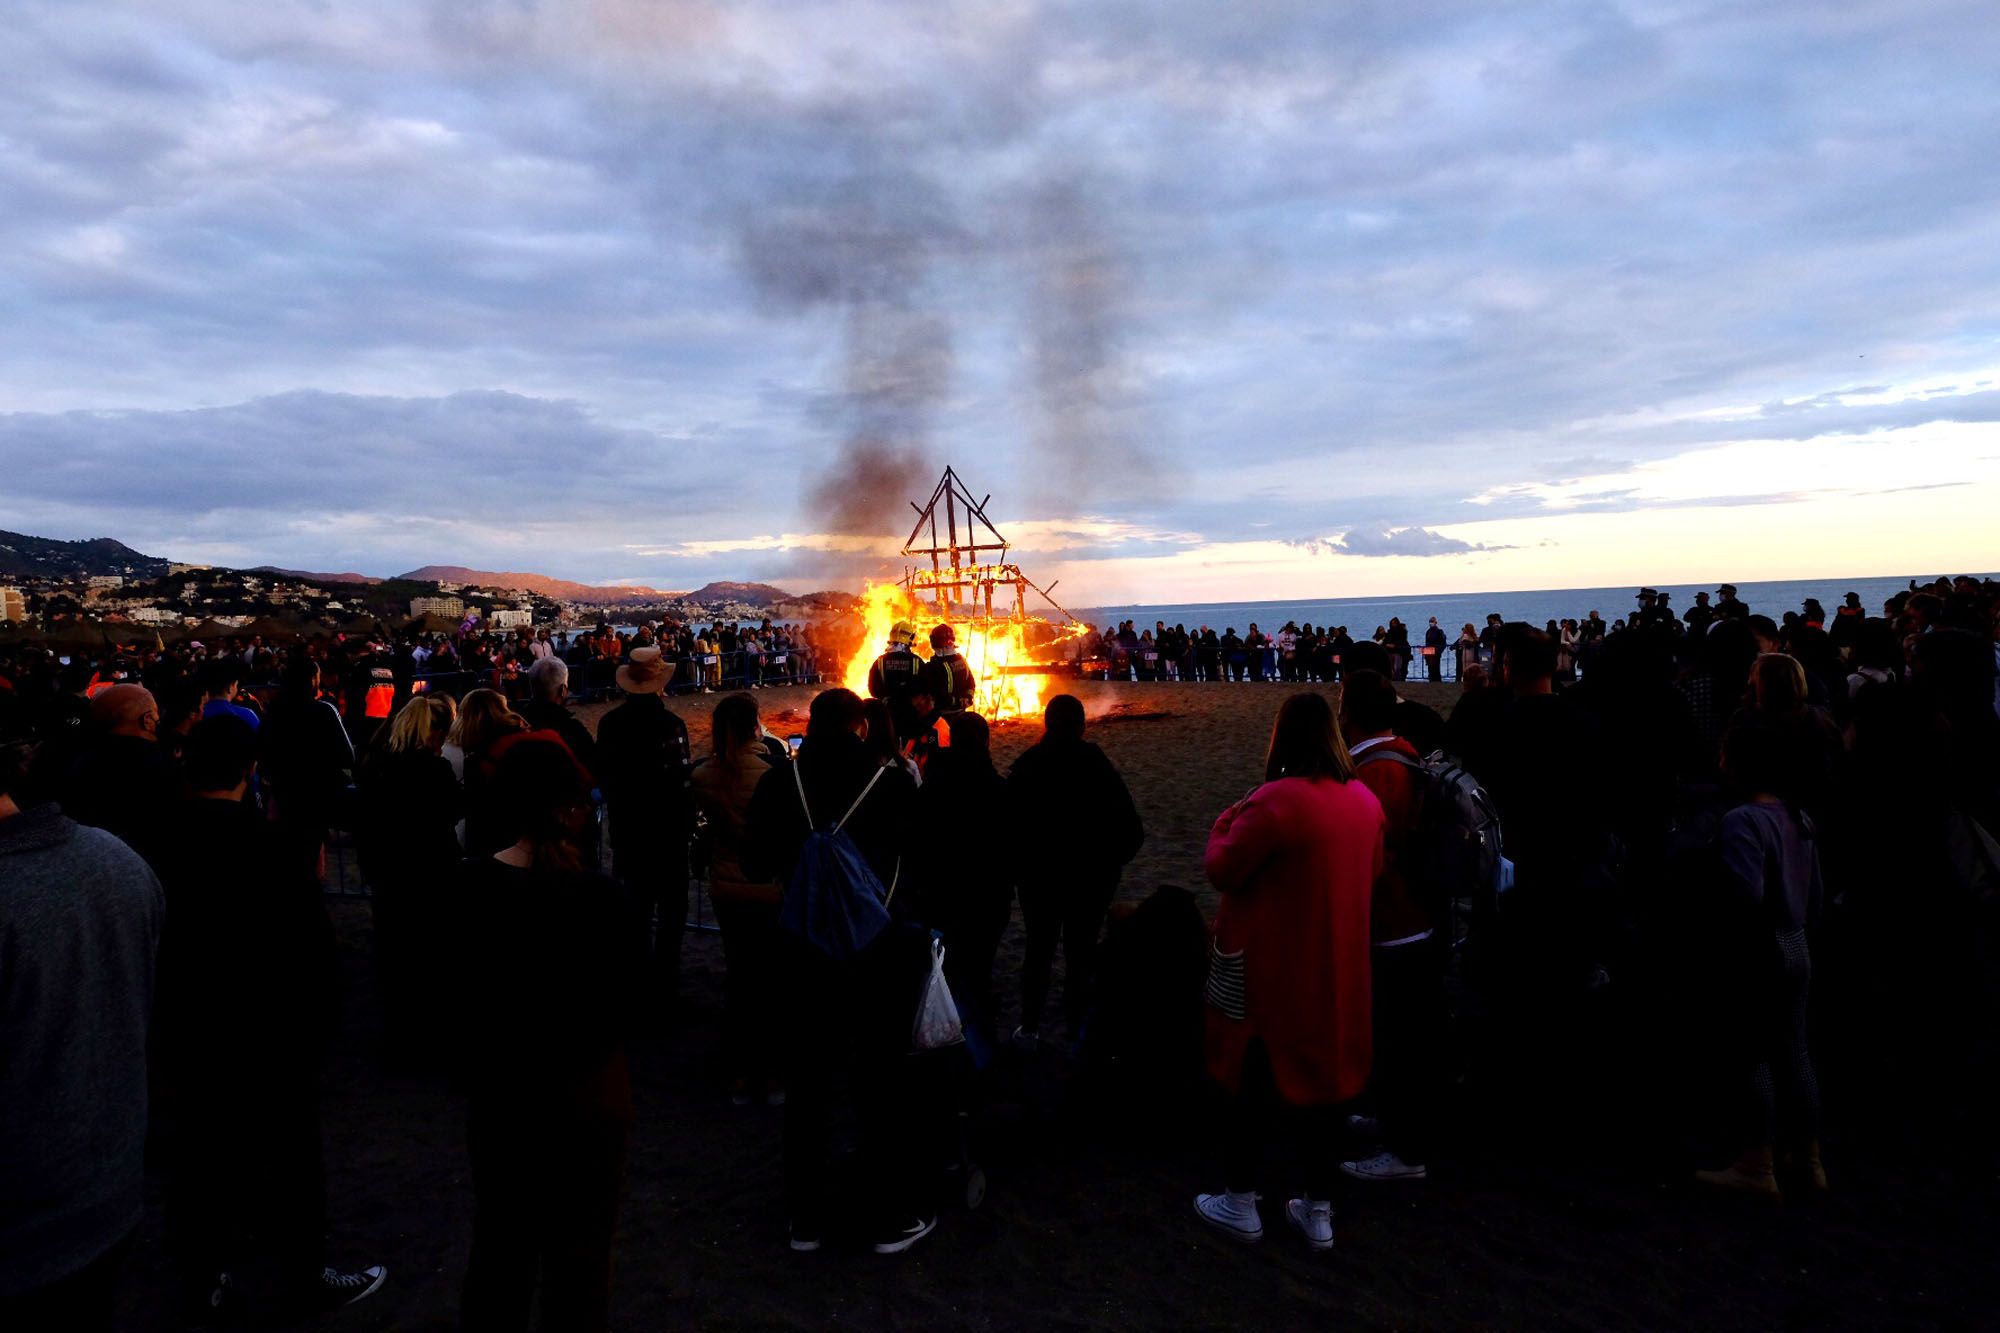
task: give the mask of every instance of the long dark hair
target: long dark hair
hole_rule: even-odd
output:
[[[1356,777],[1356,767],[1338,725],[1334,710],[1322,694],[1301,692],[1286,699],[1275,720],[1266,762],[1266,782],[1285,777],[1327,777],[1344,782]]]
[[[577,825],[588,818],[591,798],[574,760],[561,744],[526,738],[509,749],[499,764],[496,785],[508,818],[508,832],[532,845],[532,866],[539,871],[571,872],[581,867],[582,855]]]
[[[723,772],[733,777],[738,769],[742,751],[757,740],[759,715],[756,703],[749,694],[738,692],[723,697],[713,709],[711,721],[711,745],[714,761]]]

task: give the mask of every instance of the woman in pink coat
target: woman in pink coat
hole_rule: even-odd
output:
[[[1336,1127],[1324,1112],[1361,1094],[1371,1069],[1370,901],[1382,863],[1384,815],[1374,795],[1359,780],[1330,704],[1319,694],[1298,694],[1284,702],[1274,727],[1263,785],[1221,815],[1211,833],[1206,856],[1206,875],[1221,895],[1211,952],[1206,1045],[1208,1070],[1232,1095],[1232,1116],[1224,1151],[1225,1193],[1198,1195],[1195,1208],[1203,1219],[1240,1241],[1257,1241],[1264,1230],[1255,1200],[1262,1146],[1282,1113],[1299,1122],[1306,1161],[1305,1196],[1287,1202],[1287,1219],[1317,1249],[1332,1247],[1331,1185]]]

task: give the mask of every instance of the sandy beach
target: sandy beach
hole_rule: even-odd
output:
[[[1677,1167],[1653,1170],[1570,1141],[1525,1148],[1494,1125],[1474,1123],[1459,1134],[1427,1184],[1348,1186],[1336,1200],[1338,1249],[1328,1256],[1306,1252],[1267,1204],[1265,1243],[1244,1249],[1199,1227],[1189,1200],[1217,1180],[1198,1109],[1106,1117],[1063,1109],[1061,1059],[1052,1052],[1005,1071],[1017,1098],[992,1112],[979,1151],[993,1184],[980,1212],[946,1211],[936,1235],[902,1259],[878,1260],[850,1242],[805,1257],[787,1252],[778,1173],[781,1111],[731,1107],[714,1068],[722,956],[713,934],[688,937],[685,1015],[671,1031],[638,1039],[632,1050],[639,1100],[618,1255],[613,1322],[623,1329],[1378,1329],[1511,1327],[1543,1329],[1989,1328],[1993,1184],[1877,1146],[1868,1157],[1831,1149],[1837,1196],[1825,1207],[1776,1209],[1694,1195]],[[325,1131],[334,1261],[384,1261],[393,1275],[381,1295],[325,1323],[342,1329],[451,1329],[468,1251],[472,1206],[460,1108],[439,1078],[385,1075],[374,1061],[367,904],[336,900],[347,986],[345,1025],[327,1073]],[[1201,852],[1214,815],[1258,780],[1265,736],[1286,686],[1082,684],[1093,735],[1128,777],[1149,835],[1122,893],[1136,899],[1161,882],[1199,887]],[[130,1328],[165,1327],[137,1314],[171,1306],[156,1181],[126,1295]],[[779,688],[757,695],[774,731],[801,728],[811,691]],[[995,732],[1002,767],[1035,738],[1039,726],[1017,722]],[[999,989],[1011,999],[1021,947],[1018,920],[1002,953]],[[705,750],[707,697],[674,699]],[[1413,686],[1409,693],[1448,707],[1450,688]]]

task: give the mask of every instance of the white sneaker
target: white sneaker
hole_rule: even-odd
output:
[[[1262,1238],[1263,1229],[1254,1193],[1225,1193],[1200,1193],[1195,1199],[1195,1209],[1204,1221],[1232,1238],[1245,1243],[1254,1243]]]
[[[1343,1173],[1358,1180],[1371,1181],[1420,1180],[1427,1178],[1427,1169],[1424,1165],[1406,1163],[1394,1153],[1386,1149],[1369,1158],[1341,1163],[1340,1168]]]
[[[1314,1250],[1332,1250],[1334,1243],[1331,1202],[1297,1198],[1288,1200],[1286,1207],[1287,1220]]]

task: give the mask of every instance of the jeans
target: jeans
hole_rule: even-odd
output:
[[[787,1084],[783,1131],[784,1182],[789,1218],[795,1234],[817,1234],[828,1219],[828,1166],[830,1127],[837,1086],[844,1082],[852,1098],[859,1141],[859,1198],[863,1223],[872,1229],[904,1223],[918,1211],[920,1200],[912,1148],[914,1120],[909,1058],[876,1039],[880,1034],[854,1031],[861,1026],[835,998],[802,987],[788,1006]]]
[[[254,1080],[229,1072],[180,1070],[169,1144],[170,1175],[166,1201],[167,1235],[184,1275],[192,1282],[206,1282],[232,1265],[246,1230],[254,1229],[286,1280],[302,1284],[318,1278],[324,1263],[325,1185],[316,1077],[305,1069],[278,1073],[259,1063]]]
[[[721,935],[725,963],[723,1041],[731,1075],[751,1084],[761,1081],[776,1084],[782,1079],[779,1043],[782,978],[778,962],[780,943],[777,904],[726,895],[711,898]]]
[[[553,1107],[524,1111],[500,1098],[474,1098],[468,1113],[468,1133],[475,1198],[472,1249],[462,1295],[461,1327],[469,1333],[499,1330],[524,1333],[539,1286],[542,1329],[591,1333],[608,1328],[612,1249],[625,1164],[630,1119],[628,1087],[626,1105]],[[606,1072],[611,1083],[627,1077],[622,1054]]]
[[[1436,931],[1426,940],[1373,950],[1374,1069],[1371,1084],[1386,1146],[1407,1164],[1426,1164],[1445,1084],[1443,1069],[1448,1023],[1445,989],[1445,943]]]
[[[1330,1201],[1336,1173],[1335,1150],[1339,1132],[1337,1111],[1329,1107],[1296,1107],[1283,1103],[1276,1089],[1267,1050],[1261,1040],[1252,1041],[1244,1057],[1240,1089],[1230,1100],[1225,1114],[1222,1149],[1225,1189],[1244,1194],[1261,1188],[1268,1142],[1288,1126],[1296,1136],[1303,1160],[1303,1183],[1306,1196],[1317,1201]]]
[[[682,943],[689,906],[689,876],[685,841],[677,839],[649,840],[613,847],[613,877],[621,883],[639,905],[643,918],[650,919],[657,910],[658,920],[647,953],[650,975],[647,980],[647,991],[662,1008],[670,1008],[678,998]]]
[[[1100,936],[1108,908],[1117,888],[1115,879],[1109,884],[1061,884],[1021,885],[1020,899],[1027,935],[1021,982],[1021,1026],[1032,1033],[1038,1031],[1049,993],[1056,945],[1062,943],[1065,959],[1063,1007],[1068,1033],[1073,1039],[1080,1035],[1090,1006]]]

